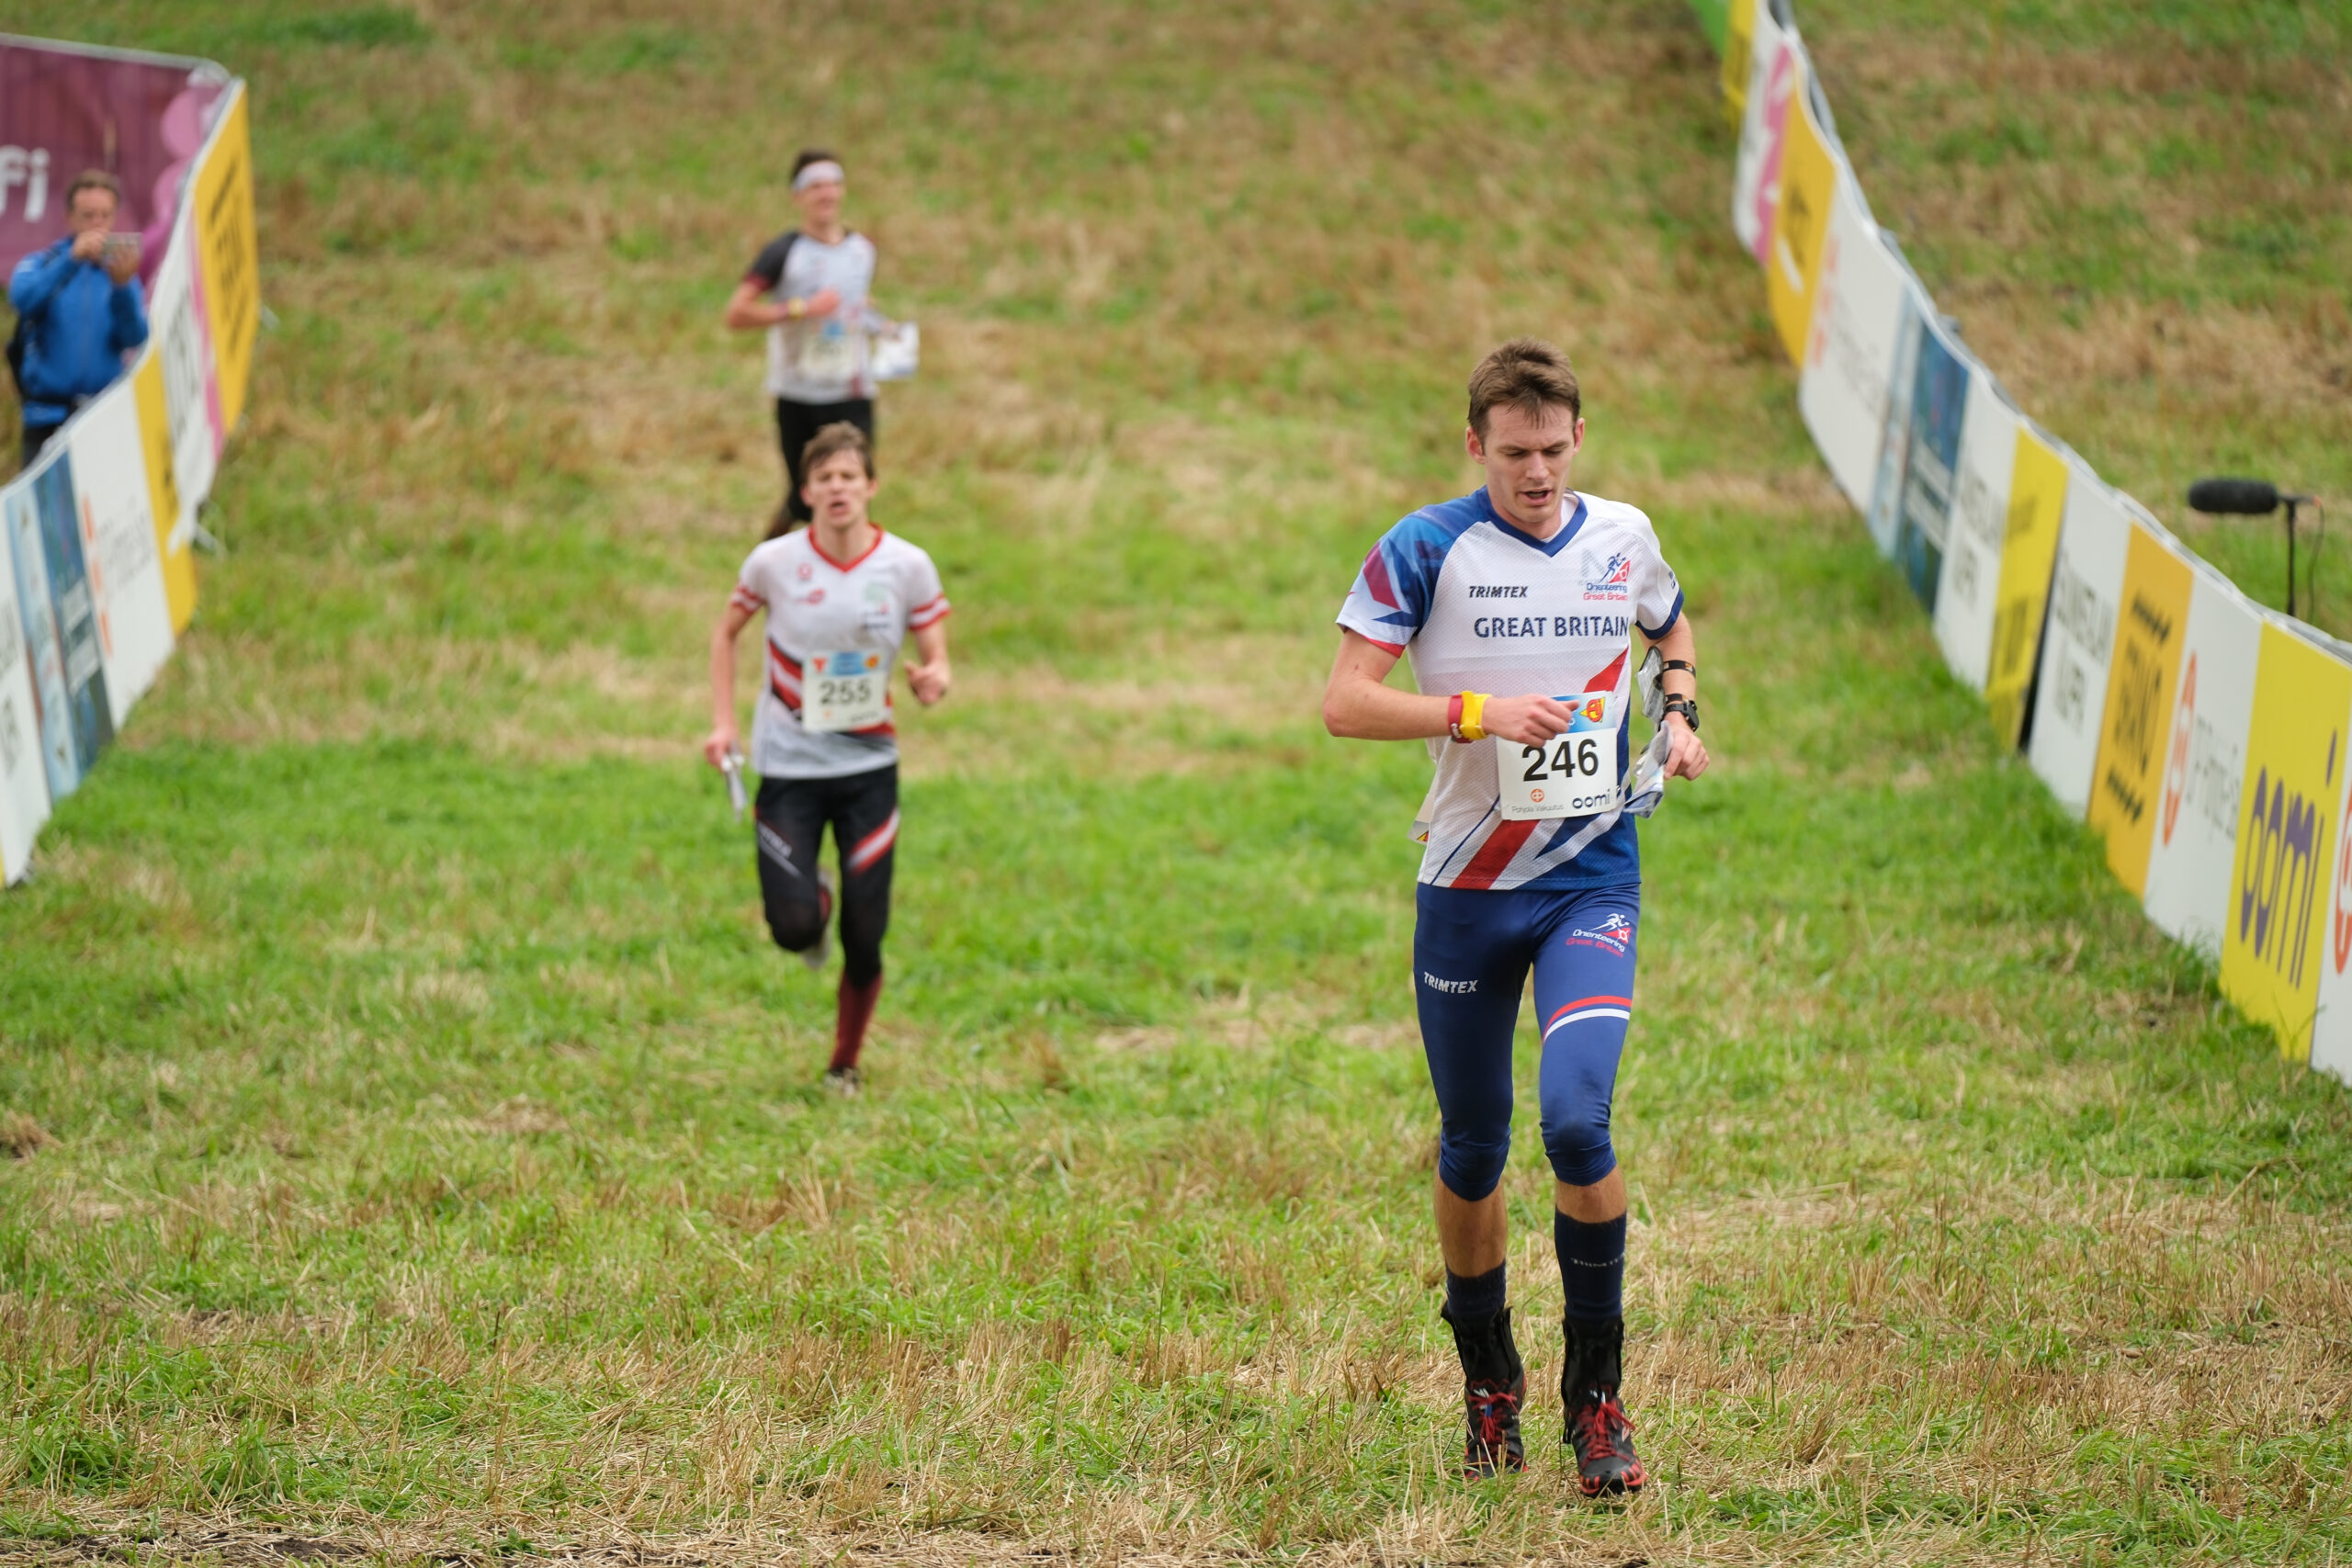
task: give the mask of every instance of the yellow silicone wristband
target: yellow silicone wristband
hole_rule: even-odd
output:
[[[1475,741],[1485,739],[1486,735],[1481,725],[1484,705],[1488,694],[1465,691],[1462,695],[1463,701],[1460,728],[1464,739]]]

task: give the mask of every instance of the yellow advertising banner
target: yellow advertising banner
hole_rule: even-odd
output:
[[[2192,586],[2192,568],[2165,540],[2137,522],[2131,529],[2098,750],[2093,772],[2087,821],[2106,838],[2109,864],[2136,898],[2144,895],[2159,795],[2164,778]]]
[[[2018,435],[1997,586],[1985,692],[1996,730],[2007,744],[2015,745],[2020,737],[2025,695],[2032,678],[2067,489],[2068,470],[2065,459],[2028,427],[2020,427]]]
[[[2308,1056],[2316,1015],[2326,902],[2320,890],[2334,868],[2333,848],[2352,710],[2352,667],[2267,622],[2262,630],[2229,905],[2224,915],[2221,967],[2222,987],[2253,1020],[2271,1026],[2289,1058]]]
[[[245,400],[260,309],[253,175],[246,94],[237,88],[220,127],[199,165],[195,181],[194,208],[203,299],[211,327],[219,386],[222,438],[236,426]]]
[[[1730,0],[1726,7],[1725,35],[1721,62],[1721,82],[1727,118],[1734,126],[1739,125],[1744,116],[1754,47],[1755,21],[1758,9],[1766,0]]]
[[[152,500],[153,520],[174,636],[186,632],[197,602],[197,581],[191,542],[178,527],[182,508],[175,469],[161,353],[151,351],[142,355],[132,377],[140,444]]]
[[[1787,111],[1779,171],[1781,192],[1773,232],[1766,254],[1767,291],[1770,312],[1791,362],[1802,366],[1805,360],[1825,241],[1836,186],[1837,163],[1811,108],[1809,87],[1802,83]]]

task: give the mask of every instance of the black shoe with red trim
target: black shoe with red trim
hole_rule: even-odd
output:
[[[1494,1318],[1470,1325],[1454,1319],[1450,1310],[1443,1314],[1452,1327],[1464,1369],[1466,1429],[1463,1475],[1468,1481],[1522,1472],[1527,1468],[1519,1416],[1525,1398],[1524,1369],[1510,1333],[1509,1310],[1505,1308]]]
[[[1623,1325],[1622,1317],[1600,1322],[1567,1321],[1565,1326],[1566,1354],[1561,1387],[1566,1412],[1565,1442],[1574,1449],[1581,1490],[1588,1498],[1636,1492],[1646,1481],[1646,1472],[1634,1448],[1633,1426],[1621,1403],[1619,1390],[1622,1375]]]

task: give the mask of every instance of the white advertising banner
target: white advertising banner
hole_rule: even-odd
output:
[[[1879,464],[1866,515],[1873,541],[1898,566],[1931,615],[1936,608],[1955,502],[1962,429],[1974,372],[1969,361],[1947,337],[1923,291],[1905,276]]]
[[[1745,99],[1732,201],[1733,226],[1743,246],[1762,264],[1779,199],[1781,145],[1789,105],[1804,84],[1801,60],[1785,32],[1771,17],[1770,5],[1759,0],[1755,8],[1747,86]]]
[[[1870,511],[1893,393],[1898,336],[1904,322],[1909,278],[1883,236],[1849,170],[1841,169],[1832,203],[1808,346],[1800,378],[1799,409],[1836,481],[1859,509]]]
[[[127,378],[85,411],[72,429],[69,448],[85,558],[94,597],[107,689],[114,727],[119,729],[136,700],[146,693],[174,649],[174,640],[132,385]]]
[[[2181,669],[2168,738],[2168,749],[2143,904],[2151,920],[2171,936],[2211,957],[2218,957],[2231,894],[2237,826],[2261,637],[2262,615],[2241,593],[2210,567],[2197,562],[2191,589]]]
[[[2042,644],[2029,750],[2031,764],[2069,814],[2080,818],[2086,812],[2099,745],[2132,520],[2123,500],[2078,461],[2069,480]]]
[[[1986,375],[1970,375],[1959,445],[1949,533],[1935,607],[1934,630],[1951,673],[1971,690],[1984,691],[1988,674],[2012,479],[2021,421]]]
[[[50,814],[50,801],[33,675],[13,570],[0,558],[0,879],[12,884],[27,874],[36,836]],[[0,556],[6,553],[6,540],[0,540]]]
[[[211,490],[221,440],[216,424],[213,358],[205,315],[194,298],[194,235],[191,216],[184,209],[158,273],[151,306],[151,344],[162,366],[176,490],[184,515],[173,521],[174,536],[183,541],[193,528],[198,506]]]

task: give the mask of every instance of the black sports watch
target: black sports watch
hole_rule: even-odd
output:
[[[1662,704],[1661,714],[1680,711],[1691,730],[1695,733],[1700,729],[1700,716],[1696,697],[1677,694],[1667,697]]]

